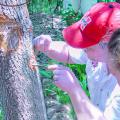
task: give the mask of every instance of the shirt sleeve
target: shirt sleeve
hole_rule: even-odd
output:
[[[74,62],[72,63],[81,64],[87,64],[88,58],[86,54],[82,49],[78,49],[71,47],[69,47],[69,53],[70,59]]]

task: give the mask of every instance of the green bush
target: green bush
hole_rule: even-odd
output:
[[[82,16],[82,14],[78,12],[77,13],[73,10],[72,5],[69,5],[68,9],[64,10],[66,9],[62,9],[60,14],[62,17],[63,21],[65,21],[66,22],[68,26],[74,23],[75,21],[76,23],[79,19],[80,21],[80,19]]]
[[[28,6],[28,9],[30,13],[37,13],[41,12],[49,14],[53,14],[59,12],[60,10],[63,6],[63,0],[31,0],[31,2]]]
[[[90,96],[88,88],[86,74],[86,70],[85,72],[86,65],[74,64],[69,64],[66,66],[70,67],[75,74],[78,79],[81,86],[86,93],[88,97]]]

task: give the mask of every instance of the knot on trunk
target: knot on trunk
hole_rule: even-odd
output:
[[[1,15],[0,13],[0,49],[6,53],[9,51],[17,50],[21,45],[21,41],[22,31],[20,24],[18,24],[15,20],[11,19],[7,16],[5,15]]]

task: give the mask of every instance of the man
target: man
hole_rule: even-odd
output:
[[[115,106],[111,106],[108,103],[115,101],[117,103],[118,99],[116,101],[116,94],[120,95],[119,93],[116,93],[116,89],[118,92],[120,89],[118,85],[117,84],[115,77],[110,74],[106,64],[105,65],[106,59],[107,47],[107,43],[109,40],[113,31],[120,27],[120,4],[119,4],[115,2],[106,3],[102,2],[103,3],[98,3],[91,8],[82,18],[82,19],[71,26],[63,30],[63,34],[65,41],[71,46],[69,46],[64,42],[52,41],[50,37],[49,36],[45,36],[43,35],[38,37],[34,40],[34,44],[36,49],[41,51],[50,57],[50,58],[55,59],[62,62],[69,63],[86,64],[86,70],[88,85],[90,93],[90,95],[91,103],[90,101],[87,97],[78,83],[78,81],[74,74],[67,67],[55,65],[49,66],[49,70],[52,70],[54,74],[55,85],[56,85],[68,93],[70,97],[75,110],[77,115],[77,118],[81,120],[100,120],[104,119],[113,120],[119,120],[120,116],[120,112],[119,108],[118,108],[115,103]],[[113,115],[112,113],[110,116],[108,111],[112,111]],[[76,48],[71,48],[74,47]]]

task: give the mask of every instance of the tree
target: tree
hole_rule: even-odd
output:
[[[32,26],[31,22],[29,18],[29,14],[27,8],[26,1],[24,0],[0,0],[0,94],[2,106],[4,113],[5,120],[46,120],[46,115],[43,96],[42,89],[37,67],[33,66],[32,62],[36,63],[35,59],[32,46]]]

